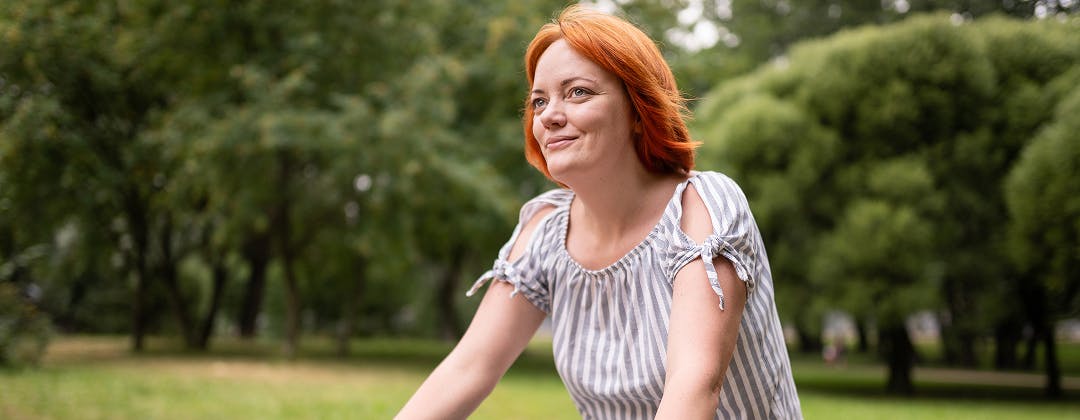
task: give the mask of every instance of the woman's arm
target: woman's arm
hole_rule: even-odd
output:
[[[523,350],[545,317],[545,313],[537,308],[520,295],[508,298],[514,287],[506,282],[493,280],[488,289],[468,329],[457,345],[430,375],[397,415],[395,419],[464,419],[476,409]],[[544,210],[535,215],[523,229],[511,251],[509,260],[513,261],[521,256],[540,219],[550,210]]]
[[[500,281],[494,281],[490,286],[465,335],[454,349],[429,376],[396,417],[400,419],[464,419],[475,410],[522,351],[546,315],[521,296],[507,297],[513,290],[513,285]]]
[[[683,267],[675,277],[670,318],[664,392],[656,419],[710,419],[714,417],[724,377],[734,351],[746,298],[746,287],[737,276],[731,263],[720,256],[714,262],[720,285],[725,292],[725,310],[718,309],[718,298],[709,283],[703,261],[698,259]],[[701,199],[693,188],[687,188],[683,201],[683,230],[699,244],[712,232],[710,218]]]

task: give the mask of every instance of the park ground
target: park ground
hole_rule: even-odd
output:
[[[306,419],[374,419],[391,417],[451,346],[443,342],[395,339],[354,340],[349,358],[336,358],[329,339],[307,338],[298,360],[281,359],[277,341],[242,342],[222,340],[211,353],[183,353],[174,342],[164,339],[152,340],[144,354],[132,355],[125,337],[77,337],[55,339],[40,367],[0,371],[0,419],[184,419],[209,418]],[[892,397],[883,393],[884,369],[869,356],[854,354],[842,363],[827,365],[818,356],[800,355],[793,356],[793,369],[806,419],[1080,419],[1080,344],[1060,345],[1065,372],[1066,398],[1049,402],[1041,397],[1042,376],[1035,373],[919,367],[914,373],[917,391],[913,397]],[[553,368],[548,341],[536,339],[472,418],[479,419],[571,419],[579,417]]]

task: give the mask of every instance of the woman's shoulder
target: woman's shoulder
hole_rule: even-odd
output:
[[[717,171],[693,171],[691,177],[698,180],[700,182],[715,186],[721,186],[725,188],[730,188],[739,189],[738,185],[732,178],[725,174]]]
[[[521,220],[529,220],[534,215],[547,208],[555,208],[568,206],[573,198],[573,192],[565,188],[556,188],[556,189],[543,192],[526,202],[522,207]]]
[[[522,207],[520,211],[519,218],[520,223],[526,223],[531,220],[538,214],[542,212],[545,213],[553,209],[567,207],[572,200],[574,194],[569,189],[559,188],[544,192],[527,201]]]
[[[549,190],[542,193],[529,200],[526,205],[535,202],[539,202],[559,206],[567,204],[572,200],[573,192],[566,188],[558,188]]]
[[[695,186],[705,205],[711,208],[718,206],[725,207],[730,207],[732,206],[740,208],[748,205],[746,196],[739,184],[730,177],[720,172],[712,171],[696,171],[692,174],[691,181]]]

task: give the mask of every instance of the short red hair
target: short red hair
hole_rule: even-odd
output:
[[[543,25],[529,45],[525,57],[526,76],[531,88],[536,67],[541,56],[551,44],[562,39],[577,52],[618,77],[622,82],[630,100],[634,116],[640,120],[641,132],[634,140],[638,157],[648,171],[655,173],[688,173],[694,166],[694,151],[698,143],[691,140],[684,119],[689,113],[685,105],[685,100],[678,90],[674,76],[655,43],[641,30],[626,20],[575,5],[565,8],[553,22]],[[553,180],[532,129],[533,111],[527,99],[523,119],[526,157],[529,163]]]

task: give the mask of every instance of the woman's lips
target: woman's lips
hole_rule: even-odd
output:
[[[578,137],[564,136],[558,136],[552,138],[548,140],[546,144],[546,148],[550,150],[557,150],[569,146]]]

